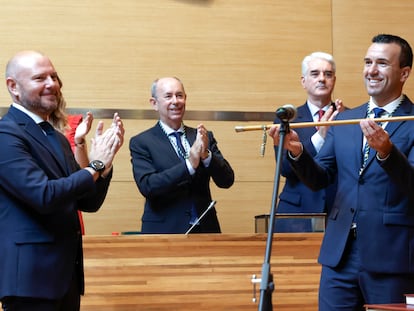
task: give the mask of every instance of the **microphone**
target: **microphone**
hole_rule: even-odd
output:
[[[293,120],[296,116],[297,112],[296,108],[292,105],[291,104],[287,104],[277,109],[276,112],[277,117],[283,122],[287,122]]]
[[[186,235],[188,235],[195,226],[199,224],[200,220],[206,215],[209,210],[215,206],[216,202],[216,201],[212,200],[214,201],[211,201],[211,202],[207,208],[197,220],[187,231],[185,234]]]

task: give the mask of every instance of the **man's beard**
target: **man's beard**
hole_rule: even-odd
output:
[[[47,103],[42,102],[42,101],[41,97],[40,99],[33,101],[28,100],[24,100],[24,99],[21,101],[23,105],[24,106],[29,110],[33,112],[50,115],[53,111],[57,109],[58,106],[57,97],[53,104],[52,100],[47,102]]]

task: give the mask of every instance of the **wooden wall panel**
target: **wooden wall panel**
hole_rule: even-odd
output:
[[[314,1],[311,5],[299,0],[280,1],[266,0],[255,1],[221,0],[157,0],[146,2],[131,0],[116,2],[108,0],[63,0],[52,4],[44,0],[23,1],[3,2],[0,14],[0,34],[6,43],[0,50],[0,67],[4,68],[7,61],[16,51],[24,49],[38,49],[50,56],[64,82],[63,90],[69,107],[99,109],[151,109],[148,101],[150,85],[154,78],[166,75],[176,75],[184,81],[188,97],[188,109],[220,111],[274,111],[276,107],[288,103],[303,102],[303,91],[299,84],[301,58],[312,50],[331,50],[331,9],[329,0]],[[205,125],[214,131],[221,149],[236,171],[236,184],[229,190],[213,189],[224,232],[253,232],[255,215],[269,211],[274,169],[273,151],[270,143],[264,159],[259,156],[261,132],[235,134],[234,127],[238,122],[213,122],[206,120]],[[127,140],[115,162],[115,175],[108,197],[101,211],[95,215],[84,215],[88,234],[107,234],[113,231],[129,231],[140,227],[143,200],[133,181],[128,148],[129,137],[154,124],[156,120],[126,120]],[[10,100],[5,88],[0,94],[0,101],[7,107]],[[190,126],[199,122],[188,120]]]
[[[36,49],[44,52],[50,56],[64,81],[64,93],[70,108],[111,109],[151,109],[148,100],[150,85],[154,78],[166,75],[176,75],[184,81],[188,97],[188,110],[205,111],[272,112],[279,106],[288,103],[299,105],[305,101],[305,95],[300,83],[300,62],[305,55],[317,49],[333,53],[337,61],[338,77],[335,96],[343,99],[347,106],[354,107],[367,99],[362,80],[362,61],[372,36],[380,32],[389,32],[401,35],[414,45],[414,35],[411,14],[414,4],[406,0],[386,1],[363,1],[317,0],[313,1],[289,0],[276,1],[272,0],[243,1],[235,0],[155,0],[151,1],[65,0],[51,3],[45,0],[16,0],[11,2],[3,1],[0,13],[0,34],[3,43],[0,49],[0,68],[4,68],[7,61],[15,52],[24,49]],[[204,120],[207,127],[213,130],[219,142],[219,146],[236,171],[236,183],[230,190],[212,189],[224,232],[253,232],[255,215],[270,211],[275,162],[270,141],[264,159],[259,156],[261,132],[235,133],[233,128],[241,122]],[[87,232],[91,234],[133,230],[140,227],[139,220],[144,202],[133,181],[128,148],[129,137],[153,125],[156,120],[125,120],[127,135],[125,144],[116,160],[114,180],[103,208],[97,215],[86,215]],[[0,92],[0,109],[4,109],[11,103],[5,87]],[[409,96],[413,90],[412,77],[407,84],[406,91]],[[250,124],[264,124],[273,120],[259,120]],[[196,125],[199,121],[187,120],[187,125]]]
[[[3,38],[0,53],[0,68],[4,68],[6,61],[17,51],[23,49],[39,49],[50,56],[64,81],[64,92],[71,107],[115,108],[149,108],[147,100],[150,84],[155,77],[166,75],[175,75],[184,80],[193,110],[211,110],[273,111],[276,106],[292,102],[302,101],[303,95],[299,82],[301,60],[306,53],[315,49],[332,50],[330,0],[320,0],[307,3],[300,0],[279,1],[267,0],[252,1],[226,0],[159,0],[147,1],[125,0],[121,1],[103,0],[64,0],[54,3],[44,0],[18,0],[10,2],[3,1],[0,13],[0,34]],[[0,92],[0,101],[8,103],[10,97],[4,92]]]
[[[368,98],[363,81],[362,71],[363,69],[363,59],[374,35],[381,33],[389,33],[401,36],[408,41],[414,49],[414,23],[412,17],[412,13],[414,10],[414,2],[401,0],[393,1],[376,1],[372,0],[364,1],[350,1],[332,0],[332,17],[333,25],[332,29],[333,45],[333,53],[337,63],[337,73],[338,77],[335,96],[343,99],[345,104],[350,107],[354,107],[366,102]],[[405,86],[405,93],[414,98],[414,77],[410,77]]]

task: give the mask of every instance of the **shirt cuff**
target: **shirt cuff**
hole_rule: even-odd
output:
[[[195,174],[195,170],[192,166],[189,159],[187,159],[185,160],[188,171],[190,175],[194,175]]]
[[[387,160],[389,158],[390,154],[389,154],[384,158],[380,158],[378,154],[379,153],[376,153],[376,157],[378,161],[383,162]]]
[[[288,153],[289,158],[293,160],[294,161],[298,161],[301,156],[303,153],[303,145],[301,142],[301,151],[295,158],[290,152],[289,150]]]
[[[203,159],[202,161],[205,167],[208,167],[210,164],[212,158],[212,154],[210,150],[206,150],[208,151],[208,155],[207,158]]]

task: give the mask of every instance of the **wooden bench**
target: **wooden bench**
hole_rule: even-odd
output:
[[[252,275],[256,274],[260,279],[265,252],[267,235],[263,234],[211,234],[207,235],[125,235],[115,236],[84,236],[84,247],[86,292],[82,300],[81,311],[107,311],[111,310],[128,311],[153,311],[170,310],[185,311],[189,310],[208,311],[231,310],[237,311],[258,309],[258,304],[252,302],[253,294]],[[317,310],[317,301],[320,267],[316,262],[322,237],[322,233],[274,234],[272,247],[271,268],[275,283],[275,290],[272,295],[274,310]],[[259,284],[257,284],[256,299],[260,297]]]

